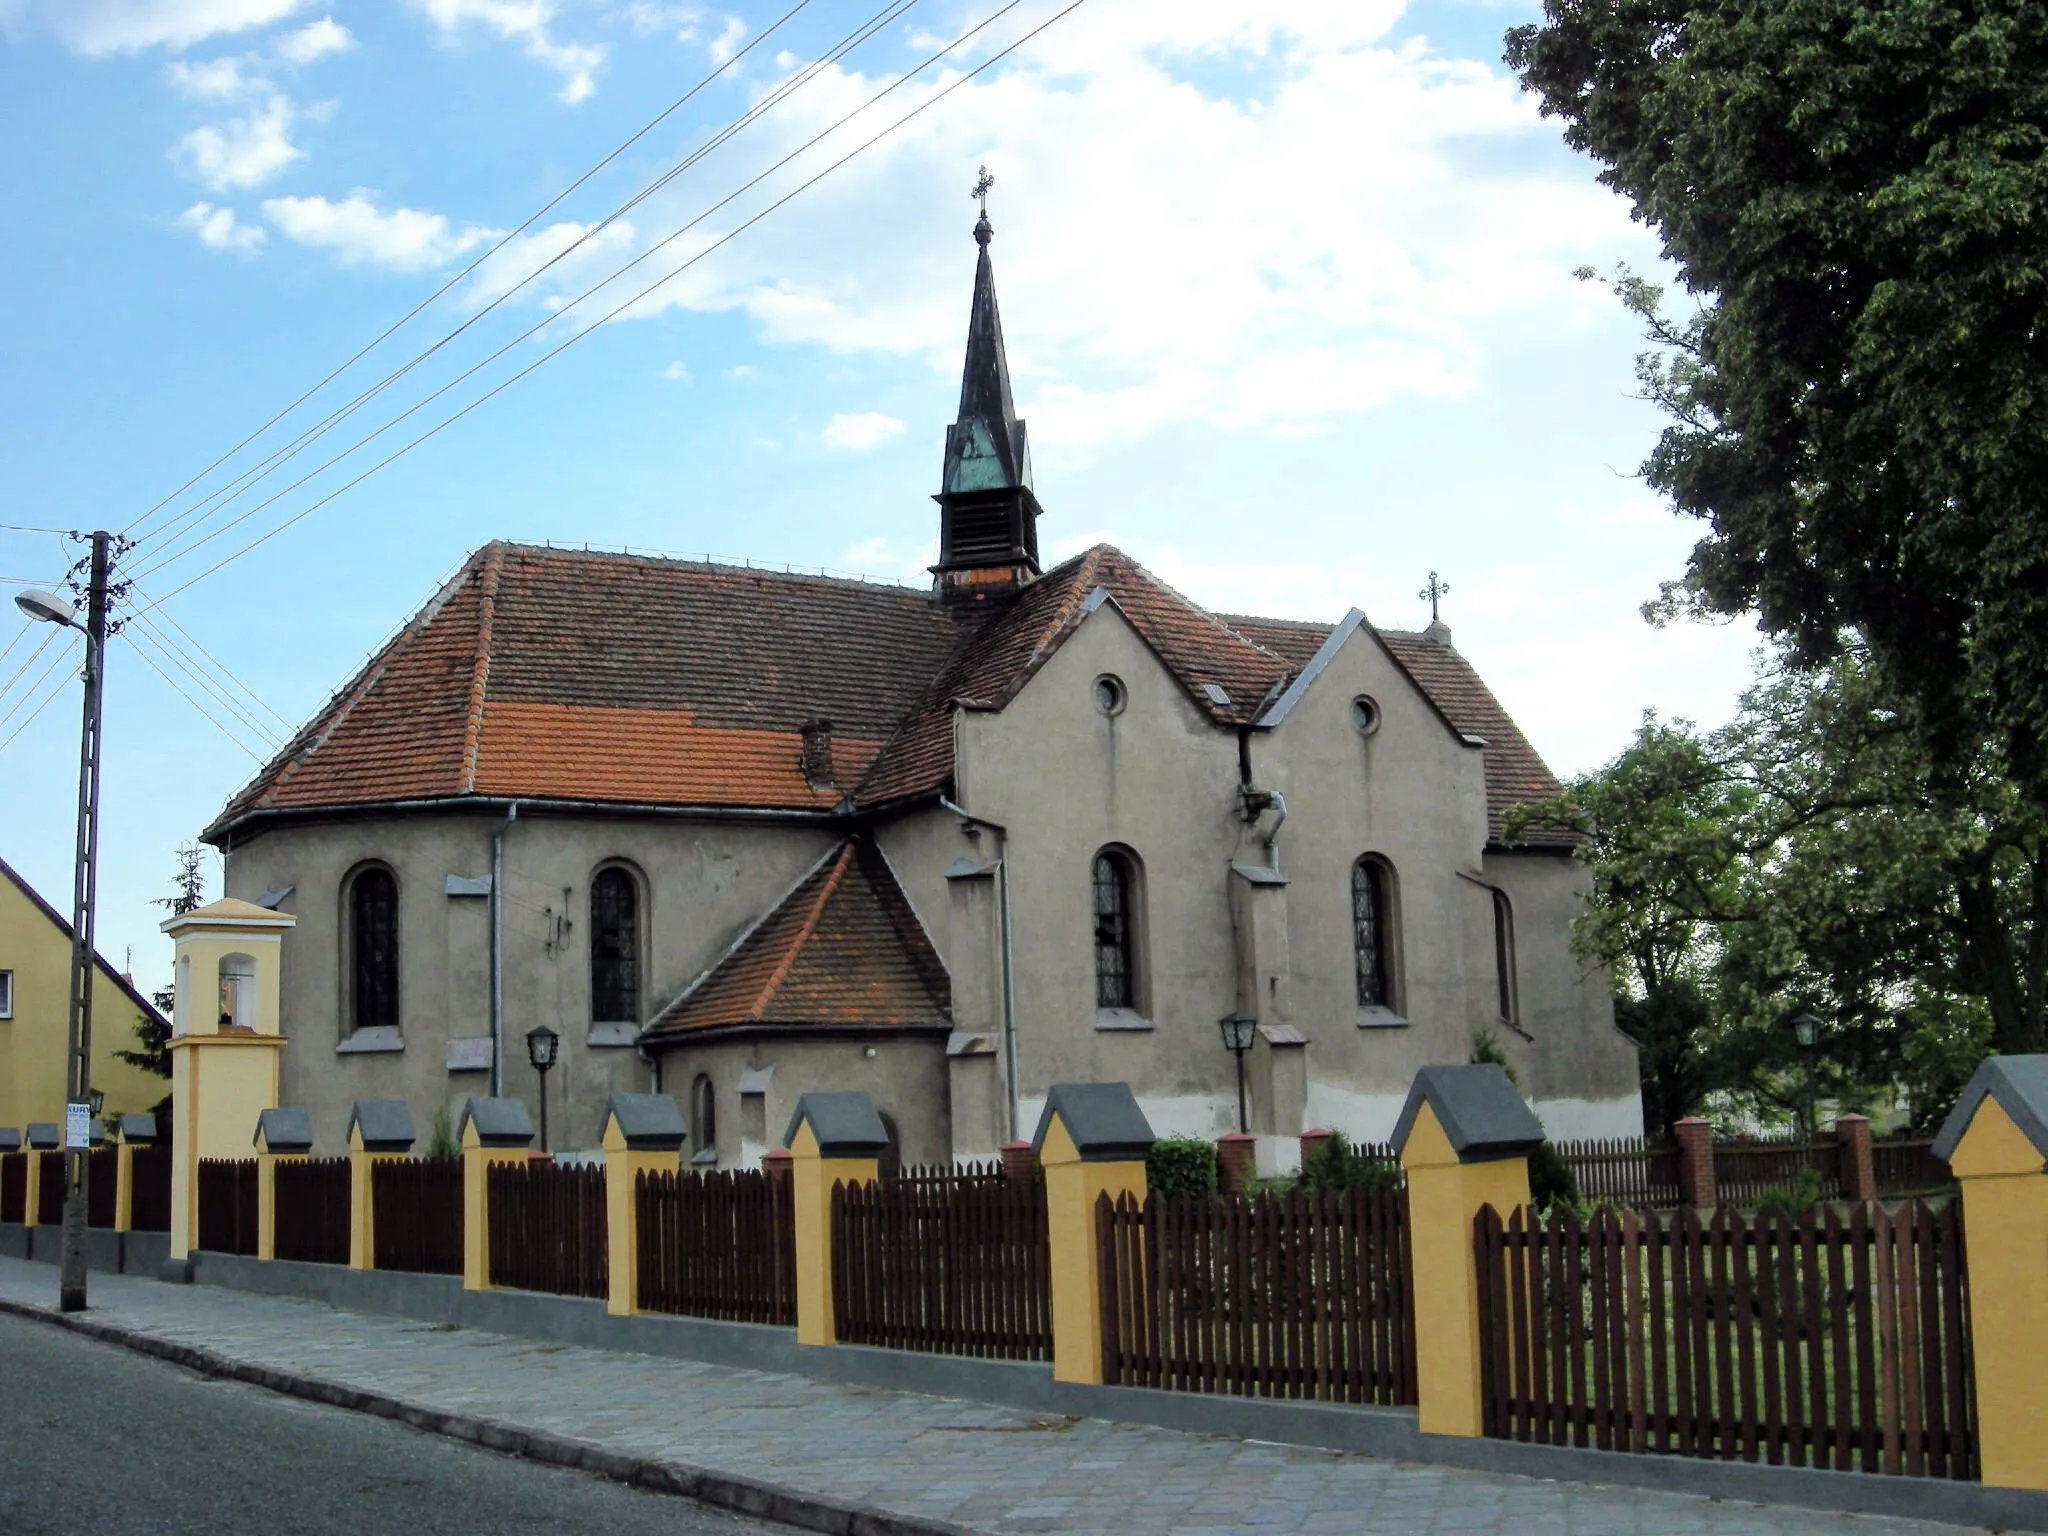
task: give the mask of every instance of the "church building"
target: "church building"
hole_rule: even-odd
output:
[[[1468,1060],[1476,1035],[1497,1040],[1554,1138],[1641,1133],[1635,1049],[1614,1027],[1607,977],[1571,955],[1568,927],[1588,891],[1568,834],[1542,829],[1509,846],[1503,816],[1559,785],[1437,623],[1418,634],[1377,629],[1357,610],[1331,625],[1208,613],[1108,545],[1042,570],[1029,440],[1012,398],[983,215],[958,420],[947,429],[931,590],[674,560],[498,543],[483,547],[230,803],[204,836],[224,853],[227,895],[294,915],[283,949],[280,1102],[310,1110],[320,1152],[339,1151],[354,1100],[405,1099],[423,1129],[440,1107],[495,1090],[540,1105],[525,1037],[544,1026],[560,1039],[545,1085],[555,1151],[594,1147],[607,1093],[659,1089],[681,1101],[699,1165],[754,1166],[807,1089],[869,1092],[908,1163],[984,1158],[1030,1131],[1053,1082],[1127,1080],[1159,1133],[1216,1137],[1246,1117],[1266,1173],[1290,1167],[1305,1128],[1383,1140],[1419,1066]]]

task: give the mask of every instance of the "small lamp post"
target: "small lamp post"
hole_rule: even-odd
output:
[[[540,1124],[543,1153],[551,1150],[548,1133],[546,1076],[556,1063],[560,1036],[543,1024],[527,1032],[526,1041],[530,1063],[539,1075]]]
[[[1219,1020],[1225,1048],[1235,1057],[1240,1134],[1248,1132],[1245,1080],[1245,1056],[1252,1047],[1257,1019],[1234,1012]]]
[[[1815,1052],[1822,1022],[1811,1012],[1803,1011],[1794,1016],[1790,1022],[1795,1040],[1806,1056],[1805,1080],[1807,1107],[1807,1134],[1810,1139],[1817,1133],[1817,1103],[1815,1095]]]

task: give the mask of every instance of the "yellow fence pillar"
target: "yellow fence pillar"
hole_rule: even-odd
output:
[[[1941,1130],[1932,1150],[1949,1162],[1962,1190],[1981,1480],[1987,1486],[2048,1491],[2048,1263],[2048,1055],[1998,1057],[1984,1061]]]
[[[605,1156],[609,1269],[608,1314],[627,1317],[639,1311],[639,1263],[637,1182],[639,1174],[653,1172],[677,1173],[688,1129],[675,1099],[664,1094],[613,1094],[607,1099],[601,1142]]]
[[[116,1151],[116,1188],[114,1229],[118,1234],[133,1231],[133,1206],[134,1188],[133,1157],[136,1147],[156,1145],[157,1129],[155,1116],[146,1114],[122,1114],[118,1120],[119,1141]]]
[[[1481,1208],[1490,1204],[1504,1220],[1528,1203],[1527,1155],[1543,1140],[1542,1127],[1498,1065],[1427,1067],[1416,1075],[1393,1137],[1406,1177],[1413,1281],[1419,1429],[1427,1433],[1476,1439],[1483,1432],[1478,1283],[1473,1222]]]
[[[1099,1385],[1105,1381],[1102,1327],[1102,1276],[1097,1228],[1099,1202],[1105,1197],[1112,1203],[1127,1193],[1142,1202],[1147,1192],[1145,1159],[1154,1139],[1148,1123],[1126,1083],[1058,1084],[1052,1086],[1033,1141],[1034,1155],[1044,1170],[1048,1228],[1048,1253],[1054,1380]]]
[[[403,1159],[415,1141],[410,1110],[403,1101],[357,1101],[352,1108],[348,1129],[351,1205],[349,1269],[366,1270],[374,1268],[374,1186],[371,1169],[376,1162]]]
[[[257,1156],[257,1259],[267,1261],[276,1259],[276,1166],[281,1160],[304,1161],[311,1152],[313,1139],[309,1115],[303,1109],[271,1108],[259,1114],[254,1143]]]
[[[477,1291],[490,1289],[489,1202],[489,1169],[495,1165],[524,1163],[535,1133],[522,1101],[503,1098],[470,1098],[465,1104],[457,1133],[462,1147],[464,1244],[463,1289]]]
[[[30,1123],[27,1127],[26,1143],[23,1150],[27,1160],[23,1220],[25,1226],[38,1227],[44,1152],[60,1148],[59,1127],[53,1123]]]
[[[797,1339],[800,1344],[829,1345],[837,1342],[833,1289],[833,1259],[831,1232],[831,1191],[836,1184],[870,1183],[878,1177],[879,1157],[888,1145],[887,1133],[868,1095],[857,1092],[807,1093],[800,1098],[784,1139],[791,1156],[792,1201],[795,1232]]]
[[[197,1166],[202,1159],[245,1157],[250,1124],[277,1103],[278,1057],[282,1047],[280,998],[281,945],[296,919],[231,897],[167,920],[160,927],[175,940],[175,1001],[169,1049],[172,1061],[172,1179],[169,1254],[182,1260],[197,1246]]]

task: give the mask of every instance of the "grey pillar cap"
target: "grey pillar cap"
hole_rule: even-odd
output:
[[[1069,1083],[1051,1087],[1032,1143],[1034,1155],[1039,1154],[1054,1118],[1060,1119],[1083,1162],[1119,1162],[1143,1160],[1156,1139],[1127,1082],[1109,1083]]]
[[[1425,1067],[1417,1073],[1391,1139],[1397,1156],[1404,1151],[1420,1107],[1427,1102],[1461,1162],[1471,1163],[1525,1156],[1545,1140],[1542,1126],[1498,1064]]]
[[[0,1128],[0,1154],[10,1153],[19,1150],[22,1144],[21,1132],[14,1127]]]
[[[408,1152],[416,1139],[408,1105],[404,1101],[387,1100],[355,1101],[348,1124],[347,1135],[352,1144],[358,1131],[364,1150],[374,1152]]]
[[[800,1097],[783,1139],[784,1147],[792,1145],[799,1127],[807,1121],[818,1144],[821,1157],[876,1157],[886,1150],[889,1144],[886,1129],[868,1094],[861,1092],[809,1092]]]
[[[260,1111],[253,1143],[273,1154],[302,1154],[309,1151],[314,1141],[309,1113],[301,1108],[271,1108]]]
[[[471,1097],[466,1100],[456,1131],[458,1142],[464,1139],[467,1129],[474,1125],[480,1145],[487,1148],[521,1148],[530,1146],[534,1138],[534,1130],[523,1100],[499,1097]]]
[[[119,1117],[119,1134],[122,1142],[132,1146],[153,1146],[157,1144],[159,1135],[156,1117],[152,1114],[124,1114]]]
[[[2048,1162],[2048,1055],[1992,1057],[1981,1063],[1942,1127],[1931,1149],[1934,1155],[1946,1161],[1950,1160],[1986,1097],[1997,1103]]]
[[[608,1096],[599,1133],[615,1122],[630,1151],[674,1151],[680,1149],[687,1137],[686,1122],[674,1097],[664,1094],[616,1093]]]
[[[27,1127],[27,1145],[30,1150],[56,1150],[60,1144],[59,1127],[53,1122],[32,1122]]]

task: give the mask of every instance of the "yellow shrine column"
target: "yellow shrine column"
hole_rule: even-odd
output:
[[[175,997],[171,1040],[173,1108],[170,1257],[183,1260],[197,1244],[197,1166],[202,1159],[245,1157],[251,1127],[263,1111],[277,1106],[278,1054],[285,1044],[280,1025],[280,966],[283,937],[295,924],[294,917],[230,898],[166,920],[160,927],[175,940]]]
[[[44,1153],[61,1149],[60,1127],[54,1122],[31,1122],[26,1128],[26,1141],[23,1150],[26,1155],[24,1225],[32,1228],[40,1225],[39,1218]]]
[[[353,1105],[347,1130],[351,1204],[349,1269],[362,1270],[374,1269],[374,1236],[375,1230],[373,1164],[401,1159],[410,1151],[415,1139],[410,1109],[402,1100],[358,1101]]]
[[[2048,1262],[2048,1055],[1993,1057],[1981,1065],[1938,1135],[1932,1151],[1949,1162],[1962,1190],[1981,1479],[1986,1486],[2048,1491]]]
[[[833,1289],[834,1262],[831,1237],[831,1193],[835,1184],[862,1184],[877,1179],[879,1157],[888,1146],[887,1132],[869,1097],[863,1092],[808,1093],[800,1097],[783,1142],[791,1154],[791,1191],[795,1233],[797,1340],[802,1345],[830,1345],[837,1342]]]
[[[688,1127],[675,1100],[666,1094],[610,1094],[605,1107],[601,1143],[605,1156],[609,1269],[608,1314],[628,1317],[639,1310],[639,1263],[637,1180],[640,1173],[677,1173]]]
[[[1034,1155],[1044,1170],[1048,1228],[1048,1256],[1054,1380],[1099,1385],[1104,1382],[1101,1262],[1097,1236],[1098,1204],[1105,1195],[1112,1204],[1127,1193],[1142,1202],[1147,1192],[1145,1159],[1155,1138],[1127,1083],[1055,1084],[1050,1090],[1033,1142]]]
[[[462,1149],[464,1245],[463,1289],[477,1291],[490,1289],[489,1205],[489,1169],[494,1165],[524,1163],[535,1134],[523,1101],[506,1098],[473,1097],[466,1100],[457,1132]]]
[[[1527,1157],[1543,1140],[1542,1126],[1498,1065],[1424,1067],[1415,1078],[1392,1139],[1407,1179],[1418,1383],[1418,1428],[1427,1433],[1476,1439],[1482,1432],[1478,1279],[1474,1247],[1474,1217],[1489,1204],[1505,1219],[1529,1202]]]
[[[156,1146],[158,1139],[158,1128],[154,1114],[122,1114],[118,1120],[118,1140],[116,1162],[116,1194],[114,1230],[124,1234],[133,1230],[133,1204],[134,1190],[133,1157],[136,1148]]]
[[[253,1143],[257,1154],[258,1201],[256,1258],[268,1261],[276,1258],[276,1170],[279,1160],[305,1161],[314,1143],[309,1114],[303,1109],[274,1107],[260,1113]]]

